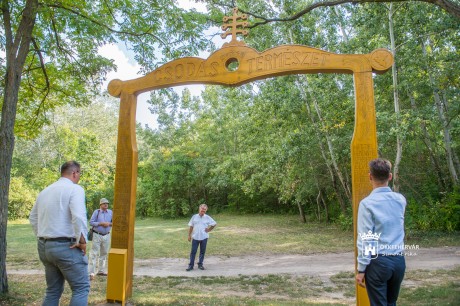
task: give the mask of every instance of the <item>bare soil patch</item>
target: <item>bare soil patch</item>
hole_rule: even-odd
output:
[[[230,257],[208,255],[205,259],[206,270],[195,269],[189,272],[185,271],[188,263],[188,258],[159,258],[144,260],[134,260],[134,276],[140,276],[162,277],[177,276],[189,277],[218,276],[228,277],[246,275],[289,274],[302,276],[306,275],[313,276],[319,276],[323,279],[341,272],[354,272],[354,255],[351,251],[343,253],[331,253],[307,255],[254,255]],[[416,270],[428,270],[451,269],[460,265],[460,247],[439,247],[437,248],[421,248],[414,250],[408,250],[406,258],[407,271]],[[44,269],[11,270],[7,269],[8,274],[21,274],[25,275],[44,274]]]
[[[243,275],[253,275],[282,274],[318,276],[324,279],[341,272],[354,272],[354,252],[345,253],[332,253],[308,255],[270,255],[225,257],[219,256],[206,256],[205,261],[206,271],[195,269],[189,272],[185,271],[188,263],[188,258],[160,258],[144,260],[134,260],[134,275],[157,277],[180,276],[192,277],[213,276],[220,276],[227,277]],[[460,264],[460,247],[442,247],[438,248],[423,248],[407,250],[406,261],[407,271],[420,269],[425,270],[451,269]]]

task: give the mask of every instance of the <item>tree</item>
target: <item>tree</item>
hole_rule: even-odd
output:
[[[58,105],[88,105],[108,70],[115,68],[114,64],[97,53],[98,46],[123,41],[134,51],[136,59],[145,71],[150,71],[158,62],[186,54],[196,54],[199,49],[204,49],[207,45],[207,41],[200,33],[207,22],[202,15],[193,10],[189,12],[179,8],[170,0],[150,1],[137,0],[91,1],[75,0],[53,1],[23,0],[15,1],[1,0],[3,26],[0,32],[0,48],[6,55],[1,67],[4,76],[2,92],[3,96],[0,129],[0,294],[8,291],[6,268],[6,228],[8,212],[8,199],[15,135],[37,134],[41,126],[49,121],[46,116]]]
[[[250,25],[249,29],[261,25],[274,22],[283,22],[296,20],[318,8],[333,7],[345,4],[358,4],[362,5],[370,3],[387,3],[410,2],[406,0],[334,0],[330,1],[321,1],[306,5],[297,5],[298,10],[292,14],[288,14],[288,17],[282,17],[268,18],[266,12],[265,8],[258,7],[260,8],[256,11],[240,9],[240,12],[246,13],[256,18],[261,20]],[[460,6],[456,0],[420,0],[417,2],[424,2],[438,7],[453,16],[460,19]],[[231,7],[236,7],[237,5],[235,0],[232,0]],[[213,0],[209,2],[216,2]]]

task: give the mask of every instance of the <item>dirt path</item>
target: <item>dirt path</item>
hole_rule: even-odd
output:
[[[308,275],[318,275],[324,277],[329,277],[340,272],[347,271],[354,271],[354,256],[352,252],[347,253],[333,253],[310,255],[285,255],[232,257],[208,256],[205,259],[205,264],[206,270],[202,271],[195,268],[194,270],[189,272],[185,271],[188,263],[187,259],[166,258],[143,260],[135,260],[134,270],[134,274],[140,276],[142,275],[156,277],[179,276],[199,277],[204,276],[222,276],[226,277],[244,275],[279,274]],[[423,269],[427,270],[446,269],[450,269],[460,264],[460,247],[445,247],[441,248],[433,248],[413,250],[408,251],[408,255],[406,259],[407,270],[414,270]]]
[[[185,271],[189,260],[185,258],[165,258],[142,260],[134,260],[134,275],[139,276],[165,277],[172,276],[186,276],[190,277],[213,276],[222,276],[227,277],[243,275],[284,274],[319,276],[324,279],[340,272],[354,271],[354,256],[352,252],[345,253],[333,253],[309,255],[283,255],[226,257],[218,256],[207,256],[205,260],[206,271],[195,269],[189,272]],[[460,264],[460,247],[443,247],[439,248],[421,248],[417,250],[410,250],[406,260],[407,270],[428,270],[451,269]],[[44,274],[44,270],[7,270],[8,274]]]

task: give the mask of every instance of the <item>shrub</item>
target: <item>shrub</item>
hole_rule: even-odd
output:
[[[406,226],[410,229],[421,230],[425,231],[432,230],[437,230],[451,232],[460,230],[460,193],[458,189],[455,190],[447,194],[440,200],[435,200],[428,198],[423,202],[419,203],[414,200],[409,201],[406,211]]]
[[[341,213],[338,217],[336,221],[339,226],[340,226],[342,230],[347,230],[345,231],[353,230],[353,216],[351,212],[351,210],[350,208],[346,214]]]
[[[19,219],[28,218],[30,212],[35,202],[38,192],[30,187],[25,181],[24,177],[12,177],[11,179],[9,195],[8,210],[8,220],[14,220]]]

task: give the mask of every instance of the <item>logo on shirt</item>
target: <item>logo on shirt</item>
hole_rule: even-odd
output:
[[[372,259],[378,257],[378,241],[380,237],[381,233],[374,233],[370,230],[369,229],[368,233],[360,233],[359,236],[361,237],[362,243],[362,248],[361,252],[363,257],[369,257],[369,255]]]

